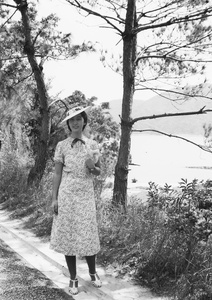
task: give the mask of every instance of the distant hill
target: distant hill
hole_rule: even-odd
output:
[[[212,124],[212,112],[207,114],[199,115],[170,117],[162,118],[154,120],[145,120],[135,123],[133,129],[156,129],[167,133],[178,134],[189,134],[202,135],[204,134],[203,125],[206,124]],[[212,99],[203,100],[202,98],[197,98],[185,101],[177,102],[168,100],[157,96],[145,101],[139,100],[135,100],[133,104],[132,117],[150,116],[154,114],[174,113],[181,112],[193,111],[197,111],[206,106],[207,109],[212,109]],[[116,122],[120,122],[121,106],[122,105],[121,100],[114,100],[110,102],[110,112]]]

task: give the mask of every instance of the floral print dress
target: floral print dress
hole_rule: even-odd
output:
[[[87,169],[85,165],[85,161],[88,157],[89,150],[95,150],[99,147],[95,141],[83,137],[85,144],[79,141],[72,146],[73,138],[70,137],[58,143],[55,152],[54,161],[63,163],[63,170],[62,177],[58,193],[58,214],[54,216],[51,235],[50,248],[65,255],[70,255],[89,256],[97,254],[100,249],[100,244],[99,240],[96,216],[96,209],[93,184],[93,176]]]

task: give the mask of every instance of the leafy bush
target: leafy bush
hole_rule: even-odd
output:
[[[166,293],[173,296],[174,299],[193,300],[212,299],[211,278],[212,271],[211,259],[212,241],[211,237],[212,229],[212,202],[211,198],[212,192],[212,182],[208,181],[198,183],[196,179],[190,183],[183,179],[177,191],[170,186],[166,185],[160,189],[155,183],[149,182],[148,199],[145,204],[135,199],[131,199],[126,216],[118,209],[114,210],[106,201],[99,210],[100,229],[102,244],[102,249],[99,258],[101,262],[115,264],[119,269],[121,273],[133,274],[138,281],[152,288],[154,291]]]

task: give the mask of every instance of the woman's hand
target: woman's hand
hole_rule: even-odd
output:
[[[85,163],[87,168],[90,169],[94,169],[95,168],[95,164],[93,160],[91,158],[87,158],[89,159],[86,159]]]
[[[58,200],[54,199],[52,203],[53,210],[54,214],[56,214],[57,216],[58,212]]]

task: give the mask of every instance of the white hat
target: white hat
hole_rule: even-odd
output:
[[[86,107],[77,106],[73,108],[68,111],[67,110],[67,114],[65,118],[61,123],[62,123],[68,120],[81,113],[84,111],[86,111],[90,109],[90,106]]]

